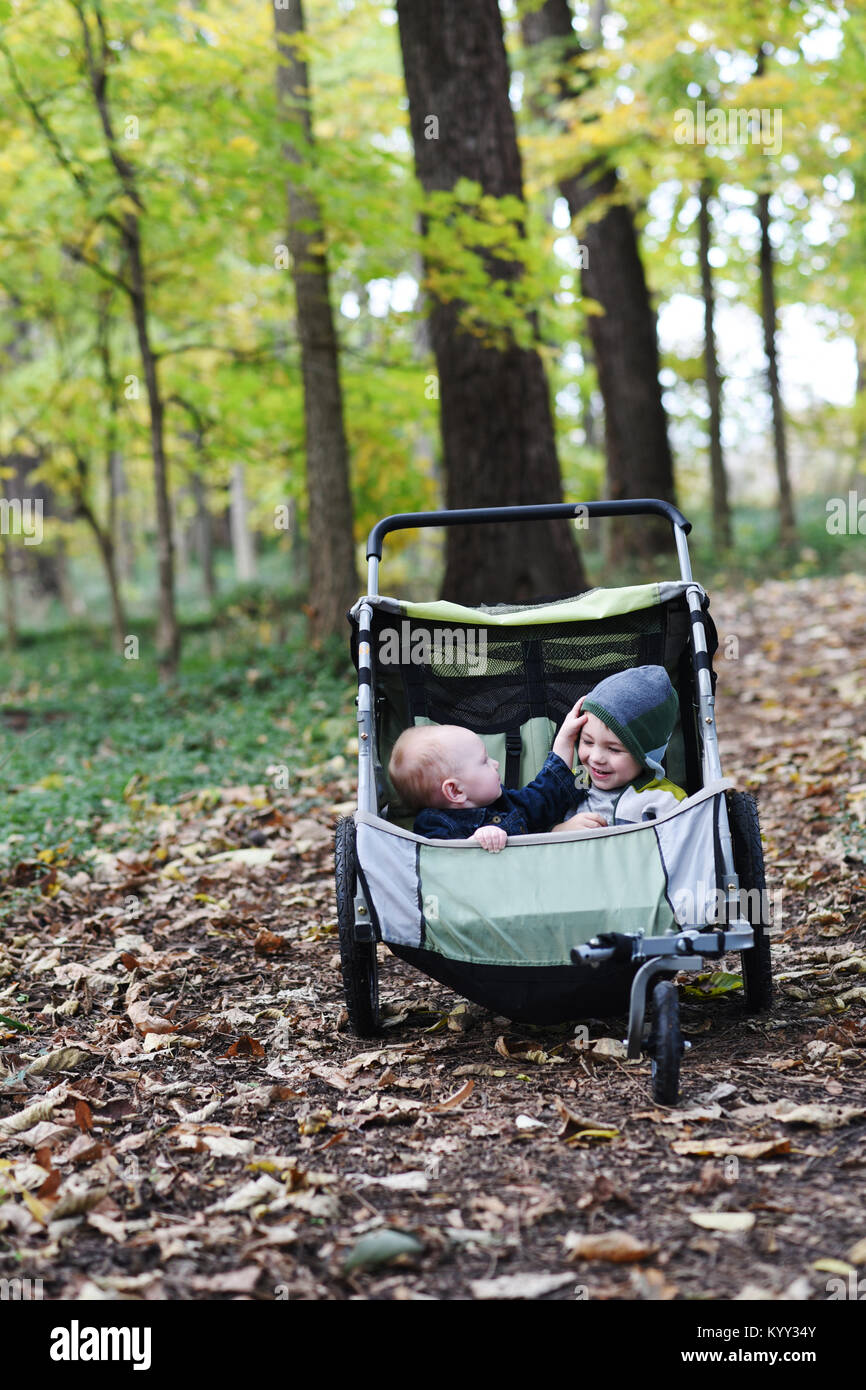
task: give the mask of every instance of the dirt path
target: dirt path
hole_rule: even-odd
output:
[[[353,790],[345,771],[325,783],[328,805],[308,814],[248,788],[226,789],[217,807],[188,799],[165,824],[148,855],[105,856],[85,870],[51,866],[39,904],[0,948],[0,1013],[33,1026],[28,1036],[0,1023],[0,1277],[42,1278],[46,1298],[441,1299],[547,1297],[552,1299],[829,1298],[866,1265],[866,842],[866,582],[850,578],[766,586],[759,594],[715,596],[712,609],[720,632],[718,714],[725,773],[758,794],[770,890],[780,892],[773,938],[778,1001],[769,1017],[747,1018],[737,993],[683,995],[683,1024],[690,1042],[678,1111],[658,1110],[650,1099],[648,1063],[624,1064],[596,1041],[624,1036],[624,1020],[589,1021],[590,1048],[574,1046],[573,1029],[527,1031],[459,1007],[456,997],[387,954],[381,965],[388,1028],[379,1046],[365,1046],[346,1033],[334,922],[329,830]],[[20,884],[45,869],[22,863],[11,877]]]

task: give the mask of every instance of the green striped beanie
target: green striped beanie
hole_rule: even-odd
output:
[[[665,669],[657,665],[646,665],[614,674],[597,684],[582,703],[581,712],[594,714],[620,739],[624,746],[641,765],[661,776],[665,775],[661,761],[677,720],[679,706],[677,696]]]

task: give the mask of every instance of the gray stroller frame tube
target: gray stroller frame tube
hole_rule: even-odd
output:
[[[373,675],[370,633],[373,611],[369,603],[363,602],[359,611],[358,672],[358,693],[356,698],[358,734],[358,809],[378,814],[375,768],[376,757],[372,686]],[[358,877],[355,885],[354,904],[354,934],[357,942],[373,942],[375,938],[370,908]],[[376,573],[369,575],[373,581],[372,594],[376,592]]]
[[[701,590],[693,581],[686,534],[681,525],[674,523],[674,532],[682,580],[687,584],[686,595],[691,617],[691,644],[699,706],[702,761],[702,777],[704,783],[721,779],[722,774],[714,712],[715,699],[713,693],[705,629],[702,617]],[[737,906],[738,877],[734,871],[733,849],[727,815],[721,817],[720,842],[725,878],[725,889],[732,905]]]
[[[378,814],[376,787],[374,771],[375,757],[375,729],[373,715],[372,679],[372,657],[370,639],[370,632],[373,609],[368,603],[362,603],[359,613],[358,659],[359,679],[357,702],[358,744],[358,809]]]

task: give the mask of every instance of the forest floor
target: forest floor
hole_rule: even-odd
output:
[[[648,1063],[617,1059],[626,1019],[587,1020],[588,1045],[568,1029],[525,1029],[470,1008],[381,949],[382,1040],[363,1044],[346,1030],[335,920],[331,842],[336,815],[351,810],[352,769],[325,763],[306,770],[325,790],[328,804],[306,815],[270,788],[238,786],[180,800],[162,822],[148,851],[104,852],[73,872],[46,856],[17,863],[0,888],[41,887],[0,948],[0,1278],[42,1278],[46,1299],[626,1299],[831,1299],[866,1272],[866,579],[848,578],[767,584],[747,594],[717,593],[711,606],[720,634],[718,712],[724,773],[758,795],[769,890],[777,896],[772,941],[778,993],[769,1015],[746,1016],[740,990],[680,992],[687,1052],[676,1110],[652,1103]]]

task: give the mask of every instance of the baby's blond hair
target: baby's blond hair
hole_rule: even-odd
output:
[[[412,811],[433,805],[438,801],[442,782],[455,770],[440,726],[415,726],[404,731],[395,742],[389,764],[389,778],[404,804]]]

